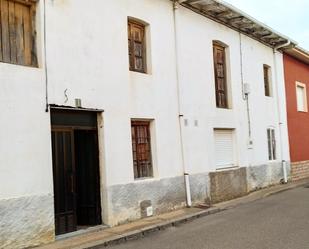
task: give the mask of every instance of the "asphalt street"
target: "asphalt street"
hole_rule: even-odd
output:
[[[131,241],[119,245],[107,247],[113,249],[309,249],[309,187],[300,187],[277,194],[224,211],[220,213],[204,217],[176,227],[172,227],[160,232],[154,233],[140,239]]]

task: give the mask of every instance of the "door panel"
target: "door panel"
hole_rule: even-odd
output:
[[[74,231],[76,230],[76,192],[75,181],[74,152],[74,134],[72,130],[52,130],[52,143],[53,163],[54,185],[55,207],[55,219],[56,233],[57,235]]]
[[[77,174],[77,191],[78,195],[77,200],[77,221],[78,225],[96,225],[101,224],[100,194],[99,175],[98,147],[97,142],[97,131],[85,131],[79,130],[75,132],[75,155]]]

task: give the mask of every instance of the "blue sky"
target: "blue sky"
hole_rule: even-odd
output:
[[[266,24],[277,31],[285,35],[298,42],[300,46],[304,48],[309,51],[309,0],[295,0],[291,1],[285,0],[224,0],[224,1],[233,5],[239,9],[247,13],[256,19]]]

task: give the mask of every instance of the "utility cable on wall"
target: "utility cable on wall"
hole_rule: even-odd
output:
[[[249,142],[251,146],[252,144],[251,138],[252,134],[251,123],[250,111],[249,98],[249,94],[250,90],[249,89],[249,85],[244,83],[243,63],[243,53],[242,40],[242,36],[240,32],[239,31],[239,36],[240,54],[240,65],[241,77],[242,93],[242,97],[246,102],[247,115],[248,123],[248,130]]]
[[[44,60],[45,78],[45,99],[46,101],[45,112],[49,112],[49,102],[48,85],[48,78],[47,61],[47,50],[46,45],[47,47],[46,30],[46,0],[44,0],[43,3],[43,13],[43,26],[44,32],[43,30],[44,42]]]

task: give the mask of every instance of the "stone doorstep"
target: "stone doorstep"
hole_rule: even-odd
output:
[[[216,204],[212,207],[208,209],[196,208],[186,208],[156,216],[142,219],[137,221],[115,227],[105,229],[75,236],[57,241],[50,244],[45,245],[35,248],[40,249],[97,249],[106,246],[113,245],[140,238],[152,233],[164,230],[167,228],[174,226],[176,227],[180,225],[198,218],[213,214],[253,201],[267,197],[271,195],[279,193],[309,184],[309,179],[305,179],[297,182],[293,182],[283,185],[278,185],[250,193],[249,195],[232,200]]]

